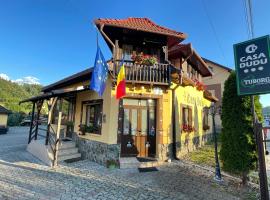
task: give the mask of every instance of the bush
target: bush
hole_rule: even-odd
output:
[[[8,126],[19,126],[23,119],[24,119],[25,115],[24,113],[18,112],[17,113],[13,113],[8,116]]]
[[[247,175],[249,171],[255,168],[257,159],[256,149],[254,136],[253,132],[252,123],[251,100],[249,96],[237,96],[236,76],[234,72],[233,72],[225,83],[225,87],[223,95],[222,110],[222,116],[221,114],[222,123],[221,146],[220,157],[223,163],[224,170],[237,174],[241,176],[243,184],[245,184],[247,180]],[[259,101],[259,97],[257,95],[255,98],[256,111],[258,115],[259,119],[262,119],[262,107]]]

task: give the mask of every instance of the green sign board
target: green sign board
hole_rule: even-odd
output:
[[[237,79],[237,87],[238,95],[246,95],[261,94],[270,93],[270,49],[269,36],[264,36],[254,39],[250,40],[240,43],[234,45],[235,64]]]

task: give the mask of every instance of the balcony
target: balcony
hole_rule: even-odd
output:
[[[160,64],[162,63],[155,64],[151,66],[145,65],[136,64],[132,62],[124,62],[125,70],[125,74],[126,82],[129,83],[139,83],[143,84],[162,85],[169,85],[170,81],[170,65],[168,64]],[[118,73],[121,66],[121,61],[116,61],[116,64],[112,66],[113,73],[116,79]]]

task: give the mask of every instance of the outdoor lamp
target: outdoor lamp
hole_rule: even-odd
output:
[[[221,176],[219,160],[218,156],[217,141],[217,135],[216,131],[215,116],[217,114],[221,114],[221,106],[217,107],[216,107],[214,102],[212,102],[210,108],[210,113],[212,116],[213,128],[212,128],[214,140],[215,150],[215,160],[216,164],[215,171],[215,178],[213,178],[217,181],[222,181],[222,177]]]

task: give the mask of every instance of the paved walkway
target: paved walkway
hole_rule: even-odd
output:
[[[231,200],[236,199],[243,199],[248,195],[241,189],[237,189],[237,185],[229,185],[226,181],[221,185],[216,184],[212,178],[213,174],[204,174],[195,170],[186,167],[178,163],[171,163],[166,166],[160,167],[158,172],[154,172],[140,173],[136,170],[110,170],[92,162],[86,160],[68,164],[64,164],[55,169],[44,166],[40,161],[25,151],[27,140],[27,129],[11,129],[7,135],[0,135],[0,200],[15,199],[25,200],[34,199],[46,200],[57,199],[61,199],[65,200],[74,199],[117,199],[121,200],[134,199],[199,199],[227,199]]]

